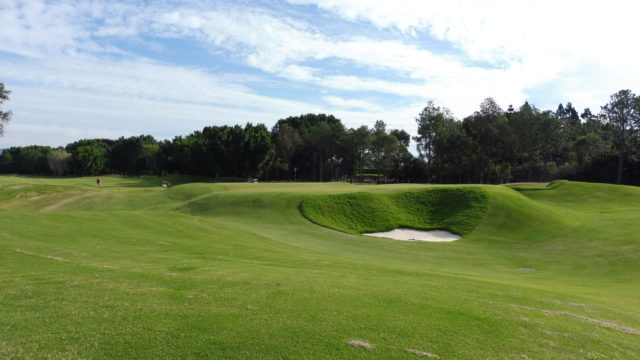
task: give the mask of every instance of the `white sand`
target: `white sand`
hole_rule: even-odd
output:
[[[400,228],[387,232],[369,233],[365,233],[362,235],[388,238],[397,240],[414,241],[443,242],[449,242],[457,240],[461,238],[460,236],[443,230],[429,230],[429,231],[409,229]]]

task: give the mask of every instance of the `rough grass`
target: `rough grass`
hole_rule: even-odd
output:
[[[426,190],[397,192],[391,193],[371,193],[365,192],[331,195],[318,195],[305,199],[300,206],[302,214],[314,223],[348,233],[359,234],[367,232],[378,232],[387,231],[402,227],[427,230],[440,229],[463,235],[470,233],[480,221],[486,212],[488,197],[483,189],[478,187],[440,187]]]
[[[175,179],[176,187],[161,189],[161,178],[102,178],[104,187],[97,189],[93,178],[41,178],[0,176],[0,358],[14,359],[417,359],[435,355],[442,359],[640,359],[640,253],[640,189],[633,187],[568,182],[547,192],[500,186],[466,186],[461,189],[479,189],[484,194],[486,210],[476,227],[461,240],[451,243],[400,242],[340,232],[313,224],[300,214],[299,204],[310,198],[365,192],[407,212],[405,217],[416,220],[411,214],[443,206],[413,204],[414,197],[426,196],[433,190],[460,188],[418,185],[282,184],[230,184],[188,183],[190,179]],[[354,338],[375,345],[370,349],[348,345]]]

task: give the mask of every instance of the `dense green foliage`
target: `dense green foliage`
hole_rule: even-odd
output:
[[[538,110],[535,106],[526,103],[517,109],[503,110],[489,97],[480,105],[480,110],[460,121],[454,118],[448,109],[429,103],[418,117],[418,136],[414,138],[418,144],[418,149],[427,163],[427,179],[432,182],[451,183],[501,183],[513,181],[547,181],[561,178],[634,184],[639,184],[640,162],[640,98],[627,89],[614,94],[599,115],[594,115],[587,107],[580,116],[571,103],[561,104],[555,112]]]
[[[429,102],[416,118],[418,135],[414,137],[420,156],[415,158],[409,151],[411,137],[405,129],[389,129],[383,120],[376,121],[373,127],[348,128],[335,116],[323,114],[307,114],[278,120],[270,131],[263,125],[208,126],[187,136],[178,136],[171,140],[159,141],[148,135],[116,139],[83,139],[58,149],[42,146],[17,147],[6,149],[0,155],[0,173],[52,175],[85,175],[94,174],[149,175],[176,174],[204,176],[220,181],[244,181],[255,178],[263,180],[344,181],[354,182],[503,183],[563,179],[622,183],[640,185],[640,98],[628,89],[615,93],[597,116],[586,108],[580,115],[571,103],[560,104],[556,111],[541,111],[527,102],[518,108],[501,109],[491,97],[484,100],[477,111],[461,120],[455,118],[449,110]],[[78,159],[87,157],[89,145],[92,154],[104,153],[104,165],[87,167],[87,163]]]
[[[487,204],[487,196],[482,188],[476,187],[440,187],[427,190],[384,193],[359,192],[355,193],[331,195],[319,195],[306,199],[301,205],[301,211],[306,217],[315,223],[349,233],[360,234],[366,232],[378,232],[387,231],[402,227],[427,230],[436,229],[441,229],[462,235],[470,233],[480,221],[486,212]]]
[[[406,131],[399,129],[387,129],[386,124],[381,120],[376,121],[375,126],[370,129],[366,126],[355,129],[346,129],[340,120],[331,115],[319,114],[308,114],[279,120],[272,130],[275,147],[275,151],[271,166],[266,174],[269,178],[291,180],[295,178],[309,181],[352,180],[363,181],[365,169],[373,169],[374,173],[371,177],[378,181],[406,181],[412,175],[414,180],[418,180],[420,174],[408,174],[412,167],[413,158],[407,149],[409,145],[410,136]]]
[[[192,178],[133,178],[103,177],[103,187],[97,188],[93,178],[43,178],[0,176],[0,358],[38,359],[193,358],[256,359],[294,358],[317,359],[417,359],[409,348],[435,354],[442,359],[639,359],[640,355],[640,227],[637,218],[640,190],[634,187],[568,182],[557,183],[550,191],[531,183],[516,189],[488,185],[461,189],[481,189],[486,198],[486,213],[476,228],[454,243],[406,242],[348,234],[317,226],[300,215],[299,202],[318,196],[368,192],[372,195],[422,196],[433,186],[401,184],[382,186],[313,183],[275,184],[188,183]],[[374,349],[353,348],[345,343],[350,339],[362,339],[375,345]],[[177,185],[167,190],[159,186],[164,179]]]
[[[98,147],[84,145],[86,146],[79,146],[76,151],[72,154],[71,159],[73,161],[74,165],[82,174],[95,175],[100,174],[104,167],[106,160],[104,152]]]

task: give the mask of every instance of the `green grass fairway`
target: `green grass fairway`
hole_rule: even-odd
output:
[[[224,184],[199,182],[193,178],[171,178],[174,188],[160,188],[163,178],[103,178],[103,187],[95,187],[95,178],[44,178],[0,176],[0,359],[421,359],[427,352],[442,359],[640,359],[640,189],[634,187],[568,182],[498,186],[366,185],[301,183]],[[398,226],[446,229],[463,235],[463,239],[450,243],[404,242],[358,235],[364,231],[385,230]],[[374,345],[372,349],[349,346],[347,340],[360,339]]]

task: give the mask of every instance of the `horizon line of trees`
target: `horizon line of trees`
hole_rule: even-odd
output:
[[[372,130],[365,126],[355,129],[347,129],[340,120],[331,115],[319,114],[308,114],[279,120],[271,131],[263,124],[254,125],[248,122],[245,126],[209,126],[185,136],[177,136],[170,140],[159,141],[149,135],[122,137],[116,140],[108,139],[83,139],[58,148],[35,145],[5,149],[0,156],[0,173],[11,173],[54,176],[115,174],[129,176],[179,174],[203,176],[216,180],[228,180],[235,181],[257,178],[272,180],[331,181],[352,179],[358,168],[362,179],[364,171],[373,172],[377,180],[406,178],[398,174],[406,163],[414,159],[407,149],[412,137],[403,130],[395,129],[387,131],[385,122],[379,119]]]
[[[491,97],[482,102],[478,111],[460,121],[454,118],[449,110],[429,102],[418,118],[418,135],[415,139],[421,156],[427,163],[427,179],[431,182],[449,183],[456,182],[498,183],[517,181],[548,181],[556,179],[563,179],[640,185],[640,97],[629,90],[622,90],[610,96],[610,102],[601,107],[600,113],[594,115],[588,107],[580,115],[571,103],[560,104],[556,111],[541,111],[534,106],[526,102],[516,110],[511,106],[504,112]]]
[[[522,181],[546,181],[564,179],[640,185],[640,97],[629,90],[621,90],[612,96],[597,115],[587,108],[580,113],[571,103],[560,104],[555,111],[542,111],[527,102],[517,108],[501,109],[492,98],[485,99],[475,113],[457,120],[448,109],[429,102],[416,119],[419,134],[413,138],[420,156],[415,157],[408,150],[412,137],[403,129],[389,129],[383,120],[376,121],[374,127],[347,128],[336,116],[323,114],[308,114],[280,119],[270,130],[263,124],[239,126],[209,126],[188,135],[160,141],[147,134],[117,139],[83,139],[58,148],[35,145],[5,149],[0,156],[0,173],[11,173],[54,176],[116,174],[128,176],[178,174],[203,176],[217,181],[235,181],[257,178],[265,180],[411,182],[456,183],[500,183]]]

